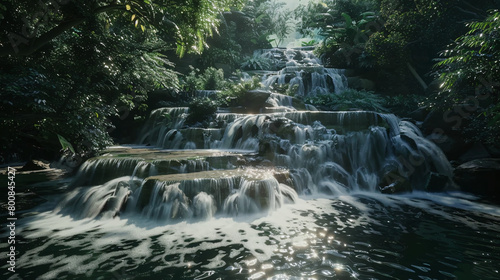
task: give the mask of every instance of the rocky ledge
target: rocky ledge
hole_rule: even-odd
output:
[[[484,159],[476,159],[462,164],[457,167],[454,172],[454,181],[460,186],[463,191],[486,196],[495,201],[500,201],[500,159],[496,158],[486,158]]]

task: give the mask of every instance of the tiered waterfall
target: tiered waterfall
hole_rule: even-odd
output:
[[[265,50],[260,55],[275,59],[281,70],[264,72],[263,81],[268,97],[259,114],[220,112],[207,128],[191,127],[184,124],[190,109],[184,107],[156,109],[152,112],[138,139],[139,145],[110,147],[103,155],[89,160],[82,165],[73,184],[75,189],[60,203],[58,211],[84,218],[110,218],[126,215],[166,221],[184,219],[207,219],[219,215],[234,215],[271,211],[286,203],[292,203],[312,195],[337,195],[354,191],[387,192],[422,190],[439,190],[450,184],[451,168],[443,153],[432,143],[424,138],[416,126],[393,115],[366,111],[326,112],[317,110],[312,106],[302,106],[303,111],[295,108],[293,97],[271,92],[273,85],[287,86],[296,95],[338,94],[348,86],[341,70],[324,68],[308,50]],[[206,92],[200,92],[205,96],[211,96]]]

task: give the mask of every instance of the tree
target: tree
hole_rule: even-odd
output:
[[[479,131],[475,131],[475,141],[498,143],[500,132],[500,56],[500,14],[499,10],[492,10],[484,21],[477,21],[466,24],[468,30],[466,34],[458,38],[455,43],[441,53],[446,58],[435,65],[441,73],[439,78],[442,83],[440,93],[449,104],[453,106],[460,104],[465,108],[466,113],[465,117],[474,116],[469,129],[473,126],[479,126]]]
[[[436,1],[430,0],[408,1],[392,0],[380,0],[380,15],[382,24],[377,32],[370,36],[365,48],[366,52],[373,60],[378,73],[376,80],[381,81],[378,85],[379,90],[393,95],[400,94],[423,94],[428,90],[428,86],[433,80],[432,75],[427,75],[432,71],[433,61],[439,52],[446,47],[449,43],[464,32],[463,22],[482,18],[488,8],[498,6],[498,0],[488,0],[477,2],[472,5],[467,1],[459,0]]]
[[[364,49],[364,45],[376,26],[376,21],[378,18],[378,6],[376,1],[366,0],[353,1],[347,0],[341,0],[335,1],[332,0],[328,1],[310,1],[307,6],[299,6],[295,11],[296,18],[299,18],[299,32],[304,35],[316,37],[323,42],[316,48],[316,52],[319,56],[323,57],[326,64],[335,68],[355,67],[359,66],[358,58]]]
[[[194,0],[162,1],[93,1],[52,1],[50,6],[34,6],[31,1],[3,1],[0,7],[0,23],[5,28],[0,35],[0,124],[2,131],[0,153],[6,158],[15,153],[25,158],[31,156],[53,157],[61,147],[60,139],[71,143],[75,152],[84,157],[90,156],[96,151],[112,143],[110,136],[114,126],[112,120],[128,119],[132,122],[143,116],[148,92],[158,88],[178,88],[177,73],[171,70],[173,66],[163,53],[169,49],[176,50],[180,56],[187,51],[200,52],[206,37],[216,28],[218,13],[230,6],[228,1],[221,0],[211,1]]]
[[[272,1],[266,1],[257,7],[260,14],[258,21],[264,22],[262,23],[269,28],[269,35],[275,35],[276,39],[270,41],[274,41],[276,47],[280,46],[289,34],[293,31],[292,20],[292,13],[282,8],[287,4],[285,3],[274,0]]]
[[[206,37],[211,35],[218,23],[217,16],[223,11],[232,6],[240,4],[240,1],[218,0],[199,0],[151,1],[147,0],[137,1],[113,1],[105,0],[77,1],[63,0],[46,2],[40,1],[34,6],[32,1],[25,0],[17,1],[5,1],[0,8],[8,12],[2,13],[1,24],[7,27],[0,36],[0,56],[13,55],[30,55],[44,46],[60,35],[80,25],[84,22],[100,14],[105,14],[108,21],[113,21],[120,17],[128,17],[134,26],[143,30],[148,28],[158,31],[158,35],[176,47],[178,54],[182,56],[186,51],[202,52]]]

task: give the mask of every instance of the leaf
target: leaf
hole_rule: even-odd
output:
[[[62,136],[58,134],[57,134],[59,141],[62,147],[62,149],[69,149],[73,154],[77,154],[76,153],[72,145]]]
[[[136,14],[133,14],[131,18],[131,21],[135,21],[134,20],[136,16]]]
[[[126,6],[126,10],[131,10],[131,6],[127,4]]]
[[[145,26],[141,24],[142,33],[143,32],[145,32]]]
[[[344,17],[346,24],[346,29],[351,28],[352,26],[352,19],[348,14],[344,13],[342,13],[343,18]]]

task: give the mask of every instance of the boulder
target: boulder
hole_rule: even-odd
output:
[[[241,104],[244,104],[248,113],[259,113],[261,108],[263,108],[267,106],[266,102],[268,98],[269,98],[271,93],[269,91],[257,90],[251,90],[246,92],[241,96],[240,101]]]
[[[473,160],[477,159],[490,158],[491,156],[487,149],[483,144],[479,143],[475,143],[475,144],[459,157],[459,161],[463,163],[472,161]]]
[[[476,159],[462,164],[455,169],[454,176],[454,181],[460,186],[461,190],[475,194],[487,196],[489,199],[496,200],[500,200],[500,186],[499,182],[500,178],[500,159],[488,158],[486,159]]]
[[[19,171],[31,171],[49,169],[50,167],[50,163],[42,160],[31,160],[27,162]]]
[[[425,107],[419,107],[419,108],[413,111],[408,114],[408,117],[418,122],[423,122],[427,116],[429,112],[427,108]]]
[[[376,86],[374,82],[370,80],[361,78],[359,77],[348,77],[347,80],[349,87],[353,89],[360,90],[372,91],[376,90]]]
[[[396,169],[390,171],[385,173],[379,187],[380,192],[388,194],[397,193],[407,192],[411,192],[412,188],[409,179],[401,175]]]
[[[451,187],[452,185],[448,176],[432,172],[430,175],[429,181],[426,187],[426,190],[430,192],[441,192],[449,189],[450,185]]]
[[[450,160],[458,160],[462,156],[463,152],[469,148],[470,144],[466,143],[462,138],[455,134],[431,133],[425,138],[431,141],[435,144],[445,153],[446,157]]]

